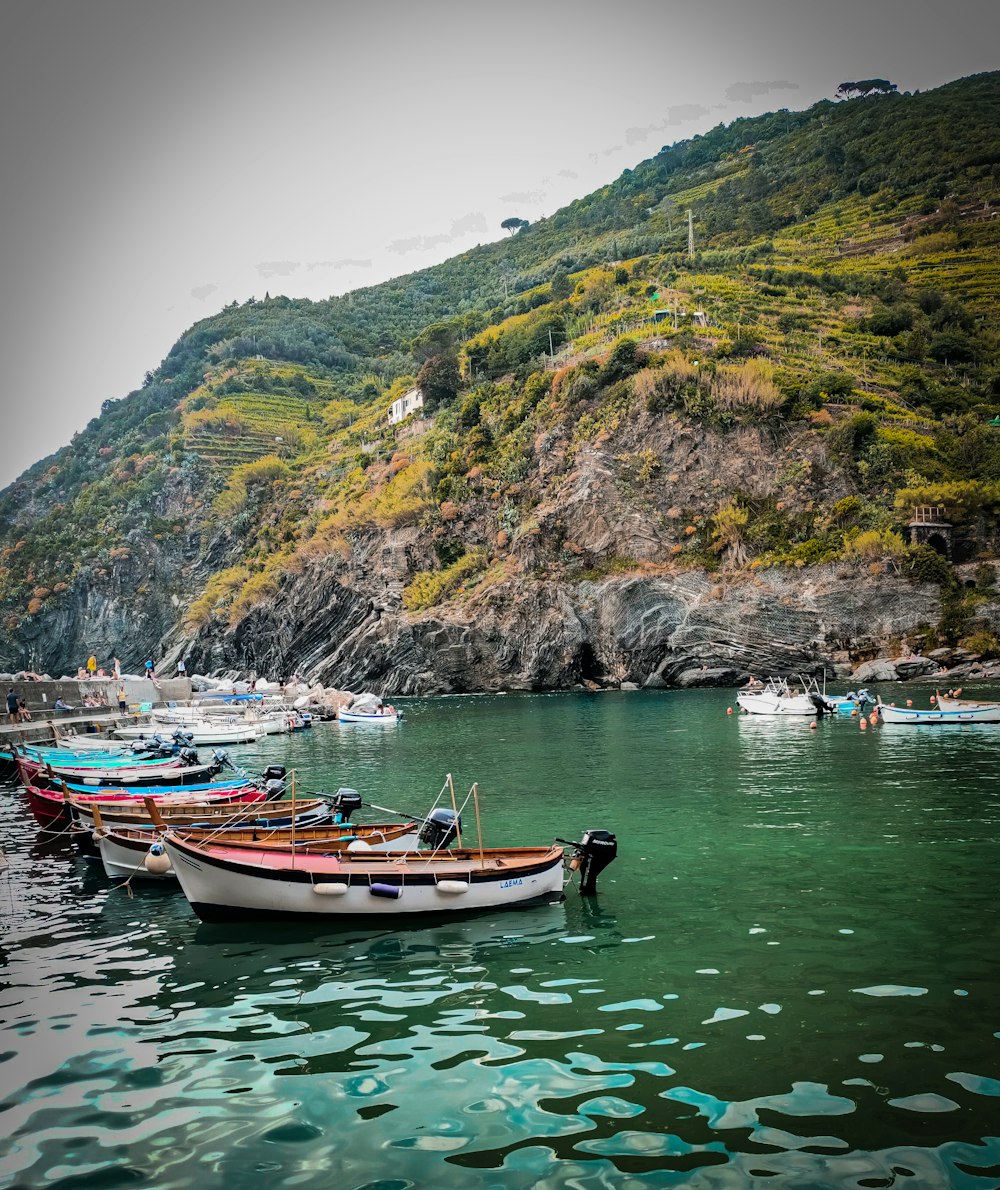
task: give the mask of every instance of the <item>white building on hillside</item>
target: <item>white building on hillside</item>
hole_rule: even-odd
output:
[[[393,402],[388,413],[388,424],[393,425],[400,423],[412,414],[423,407],[424,401],[422,391],[416,387],[409,390],[402,396]]]

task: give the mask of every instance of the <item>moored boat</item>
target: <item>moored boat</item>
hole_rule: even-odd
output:
[[[190,803],[193,787],[164,786],[131,788],[103,787],[90,792],[73,791],[70,795],[78,804],[87,805],[94,803],[102,804],[142,806],[145,798],[150,797],[163,804]],[[70,824],[71,816],[65,791],[61,789],[45,788],[25,782],[24,787],[31,812],[41,827],[48,830],[60,830]],[[253,802],[265,800],[267,793],[248,782],[224,783],[217,787],[201,788],[198,792],[198,800],[206,802]]]
[[[741,688],[737,694],[737,703],[740,709],[750,714],[777,716],[816,716],[826,709],[822,704],[822,696],[810,689],[803,678],[803,689],[791,687],[786,679],[772,677],[759,686]]]
[[[400,715],[393,708],[384,708],[380,711],[374,712],[365,712],[355,711],[345,708],[340,708],[337,712],[337,720],[341,723],[386,725],[399,723]]]
[[[223,847],[228,853],[259,858],[265,853],[276,852],[291,853],[296,859],[319,852],[333,854],[361,848],[364,852],[417,848],[418,843],[418,823],[340,825],[316,822],[312,814],[295,815],[294,825],[288,824],[286,808],[285,824],[262,822],[250,826],[238,822],[231,826],[170,827],[190,842]],[[110,877],[174,878],[175,871],[162,846],[161,826],[147,829],[107,825],[99,814],[100,824],[95,826],[94,835],[106,874]],[[322,810],[329,817],[327,807]]]
[[[903,707],[884,703],[880,698],[877,704],[880,719],[884,724],[899,725],[961,725],[973,723],[1000,723],[1000,704],[977,704],[955,707],[937,707],[927,708]]]
[[[949,694],[942,694],[938,691],[935,691],[936,704],[940,710],[964,710],[971,709],[996,712],[998,716],[996,721],[1000,721],[1000,701],[990,700],[965,699]],[[995,721],[991,719],[982,721]]]
[[[239,743],[255,742],[263,732],[257,725],[250,722],[222,723],[217,724],[204,720],[172,720],[168,728],[172,735],[181,737],[185,743],[191,745],[227,745]],[[116,738],[124,740],[146,740],[157,733],[147,725],[114,729]]]
[[[223,841],[199,841],[172,829],[163,836],[164,852],[196,914],[206,921],[295,916],[332,921],[359,919],[396,920],[443,913],[471,912],[550,903],[563,898],[565,846],[573,847],[570,869],[581,871],[581,892],[594,892],[598,874],[617,856],[617,840],[609,831],[588,831],[579,844],[558,840],[551,846],[486,848],[482,845],[446,850],[461,833],[458,812],[436,809],[425,819],[419,836],[428,851],[369,851],[281,848],[232,848]]]

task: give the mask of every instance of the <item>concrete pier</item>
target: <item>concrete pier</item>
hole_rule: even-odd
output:
[[[188,703],[193,695],[189,678],[170,678],[153,682],[148,679],[111,679],[40,681],[8,681],[0,691],[4,699],[11,686],[24,700],[32,720],[14,724],[9,723],[5,712],[0,719],[0,747],[17,743],[37,743],[54,740],[62,729],[79,733],[108,730],[139,721],[149,710],[175,703]],[[128,710],[124,715],[119,711],[117,694],[121,685],[125,687]],[[70,711],[56,711],[53,706],[60,697],[74,709]],[[99,705],[88,707],[83,705],[84,697],[100,699]]]

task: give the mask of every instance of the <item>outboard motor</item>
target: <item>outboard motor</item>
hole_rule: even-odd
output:
[[[187,765],[197,765],[199,762],[199,757],[196,748],[186,745],[181,747],[178,754],[180,759]]]
[[[265,769],[258,782],[258,786],[263,789],[267,799],[272,800],[280,798],[285,792],[286,787],[284,778],[286,773],[286,768],[282,765],[270,765]],[[237,769],[238,774],[243,771]]]
[[[213,751],[213,761],[220,769],[223,767],[234,767],[227,751],[215,748]]]
[[[335,822],[340,823],[348,823],[353,812],[361,808],[363,802],[360,794],[355,790],[348,788],[342,788],[332,797],[331,808],[335,814]]]
[[[556,841],[575,848],[569,864],[571,870],[579,870],[581,874],[580,894],[596,894],[597,876],[617,857],[617,840],[615,834],[605,830],[591,830],[584,833],[581,840],[577,842],[558,839]]]
[[[453,809],[440,807],[433,810],[425,820],[418,837],[420,842],[432,850],[441,850],[447,848],[457,837],[461,830],[461,818]]]

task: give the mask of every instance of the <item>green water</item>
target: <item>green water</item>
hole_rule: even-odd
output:
[[[372,804],[423,812],[451,771],[460,795],[478,781],[487,844],[544,843],[598,826],[618,833],[620,859],[602,875],[598,898],[581,898],[572,885],[563,905],[371,933],[298,925],[201,926],[179,892],[136,884],[131,897],[63,842],[39,838],[17,792],[0,793],[0,833],[12,867],[0,881],[4,968],[0,1005],[0,1185],[15,1187],[331,1187],[340,1190],[700,1187],[994,1187],[1000,1184],[1000,1008],[997,985],[1000,726],[860,730],[856,721],[778,722],[725,714],[733,693],[711,691],[410,700],[398,728],[325,725],[230,753],[253,768],[274,760],[296,767],[299,792],[354,785]]]

